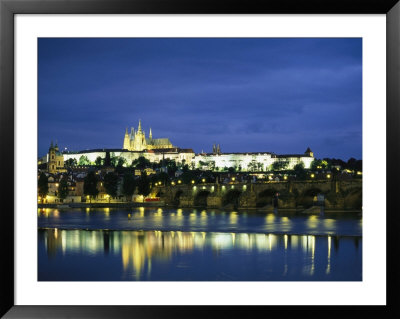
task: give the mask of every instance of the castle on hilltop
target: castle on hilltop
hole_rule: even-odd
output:
[[[172,144],[168,138],[163,138],[153,139],[152,135],[152,131],[150,127],[149,138],[146,138],[145,133],[141,126],[141,121],[139,120],[138,130],[137,128],[136,132],[132,126],[130,134],[128,134],[128,128],[126,128],[123,144],[123,149],[131,151],[140,151],[156,149],[163,149],[176,148]]]
[[[122,149],[100,149],[84,150],[76,152],[69,151],[61,153],[56,145],[51,144],[49,152],[45,157],[41,159],[41,163],[48,163],[48,172],[55,173],[64,170],[64,161],[73,159],[79,165],[94,165],[98,158],[104,159],[108,156],[113,157],[123,158],[124,162],[124,166],[130,166],[132,162],[140,157],[144,157],[151,162],[158,163],[165,159],[173,160],[177,163],[188,165],[191,169],[195,169],[215,171],[226,171],[230,168],[243,172],[268,171],[275,167],[279,167],[282,169],[293,169],[298,164],[303,164],[305,169],[309,169],[314,159],[314,154],[309,147],[304,153],[290,154],[277,154],[270,152],[263,151],[259,152],[233,152],[223,153],[219,144],[214,144],[211,153],[202,152],[197,154],[191,149],[184,149],[174,146],[168,138],[161,138],[153,139],[151,127],[147,138],[139,119],[138,127],[136,131],[132,126],[130,134],[126,128]]]

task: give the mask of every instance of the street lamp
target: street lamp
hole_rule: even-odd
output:
[[[204,177],[202,180],[203,184],[206,180]]]
[[[193,180],[190,182],[193,184],[196,182]]]

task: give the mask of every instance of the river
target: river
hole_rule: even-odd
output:
[[[141,208],[127,210],[106,208],[88,209],[38,209],[38,281],[129,281],[134,280],[165,281],[362,281],[362,218],[359,214],[340,213],[309,216],[291,212],[223,211],[217,210]]]

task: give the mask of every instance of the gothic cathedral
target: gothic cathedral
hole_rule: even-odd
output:
[[[164,138],[154,139],[152,137],[152,131],[150,127],[149,138],[146,138],[145,133],[141,126],[141,121],[139,120],[138,128],[135,133],[133,126],[129,135],[127,127],[126,129],[123,145],[123,149],[131,151],[139,151],[155,149],[163,149],[174,148],[174,147],[168,138]]]

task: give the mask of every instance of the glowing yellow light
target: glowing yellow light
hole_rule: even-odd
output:
[[[312,179],[313,178],[316,176],[313,174],[310,175]]]
[[[60,184],[56,183],[56,187],[60,186],[58,185]]]
[[[235,177],[232,177],[232,181],[235,181]]]
[[[327,174],[327,178],[329,179],[331,177],[330,174]]]
[[[178,180],[178,184],[181,184],[181,180]]]
[[[196,182],[193,180],[190,182],[193,184]]]
[[[171,186],[172,184],[174,187],[175,183],[176,182],[171,182]]]
[[[202,182],[204,183],[206,181],[203,177]]]
[[[284,176],[284,180],[287,180],[287,176]]]

